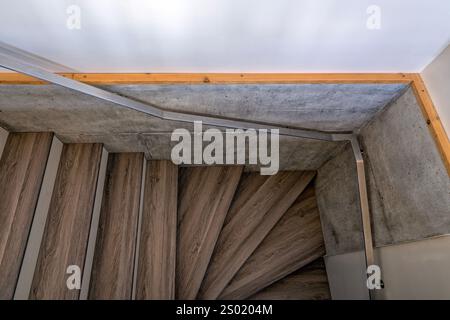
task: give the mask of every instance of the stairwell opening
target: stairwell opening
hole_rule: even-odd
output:
[[[369,296],[365,278],[364,245],[357,172],[351,145],[345,141],[325,141],[287,136],[279,137],[280,171],[272,176],[261,176],[256,165],[234,166],[176,166],[170,161],[171,133],[174,128],[194,129],[190,124],[178,121],[165,121],[131,110],[119,108],[112,103],[52,85],[2,85],[0,89],[0,125],[9,132],[0,163],[0,173],[8,169],[18,151],[17,137],[33,132],[53,132],[65,145],[53,191],[46,227],[41,237],[49,249],[67,253],[76,252],[78,261],[83,266],[86,240],[72,227],[75,215],[87,211],[80,225],[85,236],[89,233],[90,215],[95,187],[101,144],[109,152],[90,282],[87,298],[149,299],[153,298],[174,299],[329,299],[343,296],[344,279],[353,284],[352,293],[364,298]],[[388,254],[386,248],[449,234],[450,185],[445,161],[430,132],[413,88],[406,84],[360,84],[285,84],[107,85],[108,90],[140,101],[152,103],[164,109],[267,122],[327,132],[358,132],[364,159],[373,238],[377,263],[388,272],[383,278],[386,288],[375,293],[376,299],[393,295],[391,267],[378,257]],[[45,259],[45,253],[40,253],[32,279],[30,297],[41,298],[46,296],[39,287],[53,288],[48,269],[65,280],[64,259]],[[32,200],[28,209],[10,206],[11,191],[19,189],[5,187],[0,194],[2,211],[13,217],[24,217],[35,214]],[[12,298],[20,271],[17,267],[11,278],[1,277],[2,288],[13,288],[7,298]],[[59,285],[52,289],[46,289],[51,297],[78,298]],[[63,198],[83,195],[89,204],[78,210]],[[6,186],[25,186],[29,180],[20,177],[3,176]],[[78,243],[79,247],[51,248],[52,237],[64,237],[63,243]],[[34,167],[32,159],[21,157],[24,166]],[[83,187],[75,188],[72,179],[83,179]],[[29,239],[23,236],[20,240],[23,251]],[[25,149],[34,147],[32,143],[23,142]],[[142,206],[141,222],[138,230],[139,211]],[[81,146],[90,150],[78,154]],[[151,264],[157,256],[161,263]],[[80,174],[83,167],[90,175]],[[42,191],[36,188],[36,200]],[[30,222],[20,228],[32,228]],[[353,258],[351,267],[344,265]]]

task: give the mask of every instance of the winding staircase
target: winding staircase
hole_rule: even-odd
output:
[[[325,252],[320,220],[314,190],[314,171],[284,171],[272,176],[262,176],[256,172],[246,172],[242,166],[212,166],[178,167],[165,160],[146,160],[141,153],[106,153],[101,144],[64,144],[56,158],[60,162],[52,175],[48,169],[50,161],[54,161],[55,137],[50,133],[9,133],[0,162],[0,299],[61,299],[330,299],[323,259]],[[66,284],[68,265],[81,266],[82,284],[80,290],[69,290]]]

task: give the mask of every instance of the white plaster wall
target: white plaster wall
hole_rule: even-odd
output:
[[[376,299],[450,299],[450,235],[413,242],[376,248],[376,262],[381,268],[383,281],[385,285],[384,289],[376,292]],[[364,272],[364,253],[361,251],[339,255],[326,257],[325,259],[332,299],[368,299],[368,292],[365,286],[366,278]]]
[[[362,251],[348,253],[325,257],[325,263],[331,295],[333,300],[367,300],[369,297],[369,293],[366,284],[365,261],[364,252]]]
[[[444,236],[436,238],[392,246],[383,247],[378,250],[378,260],[382,269],[382,277],[385,284],[385,289],[380,292],[379,297],[383,299],[450,299],[450,236]]]
[[[430,94],[437,111],[440,117],[447,134],[448,136],[450,133],[450,45],[422,71],[421,75]]]

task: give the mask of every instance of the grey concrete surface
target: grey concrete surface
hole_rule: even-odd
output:
[[[360,130],[362,138],[367,176],[374,242],[376,247],[417,240],[450,233],[450,180],[446,170],[412,91],[408,91]],[[316,183],[319,208],[320,209],[327,254],[334,255],[363,249],[360,214],[356,196],[358,191],[356,181],[356,172],[350,147],[346,147],[341,153],[327,162],[319,169]]]
[[[404,91],[406,85],[392,84],[360,84],[356,85],[336,84],[303,84],[301,85],[122,85],[106,86],[107,89],[138,100],[152,103],[164,109],[215,115],[254,121],[263,121],[283,125],[333,131],[350,131],[366,122],[392,100]],[[122,108],[108,102],[53,85],[0,85],[0,125],[10,131],[53,131],[64,142],[102,142],[109,152],[144,152],[149,158],[169,159],[172,144],[169,140],[170,132],[176,128],[185,128],[192,131],[192,124],[170,121],[164,121],[142,113]],[[280,170],[315,170],[338,151],[341,144],[319,141],[283,137],[280,142]]]
[[[143,101],[152,103],[165,109],[228,117],[256,121],[261,121],[283,125],[316,129],[326,131],[352,131],[360,127],[374,116],[373,115],[402,93],[407,86],[402,84],[286,84],[240,85],[182,85],[110,86],[106,89]]]
[[[283,125],[329,131],[351,131],[360,127],[369,120],[380,110],[404,91],[406,84],[360,84],[356,85],[344,84],[286,84],[284,85],[124,85],[102,86],[106,89],[140,101],[151,103],[165,109],[220,116],[253,121],[261,121]],[[16,130],[39,129],[61,129],[67,132],[85,133],[90,132],[134,132],[167,131],[183,125],[179,123],[163,121],[141,113],[121,108],[111,103],[54,85],[0,85],[0,121],[6,126]]]
[[[170,159],[170,153],[173,146],[178,143],[170,140],[171,132],[162,133],[141,133],[137,134],[133,133],[109,134],[91,134],[87,135],[77,134],[66,134],[57,136],[65,143],[90,143],[102,141],[106,149],[110,152],[144,152],[147,158],[152,159]],[[344,143],[342,142],[332,142],[294,138],[292,137],[281,136],[279,144],[280,156],[280,170],[316,170],[325,162],[339,152]],[[260,166],[254,165],[247,165],[247,170],[254,171],[258,171]]]
[[[370,167],[373,172],[374,185],[383,203],[374,214],[384,217],[389,234],[394,243],[421,239],[433,236],[450,233],[450,180],[443,162],[413,93],[411,88],[391,106],[361,130],[362,139],[366,155],[370,160]],[[377,244],[382,245],[390,243],[388,238],[379,238]]]
[[[356,167],[353,153],[348,143],[343,150],[335,157],[324,164],[318,171],[315,183],[317,201],[321,219],[322,227],[327,255],[333,255],[351,251],[361,250],[363,246],[362,228],[359,207],[358,188],[356,176]]]

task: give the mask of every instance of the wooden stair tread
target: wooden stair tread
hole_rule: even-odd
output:
[[[137,153],[111,153],[108,157],[104,190],[97,234],[89,293],[89,299],[131,299],[132,295],[133,272],[137,231],[139,212],[143,162],[143,154]]]
[[[220,296],[219,299],[244,299],[261,290],[265,287],[295,271],[325,254],[324,243],[318,209],[313,186],[311,184],[297,199],[239,270]]]
[[[146,178],[145,183],[141,228],[137,277],[136,299],[174,299],[175,295],[176,238],[177,228],[177,200],[178,168],[169,161],[157,161],[153,160],[147,162]]]
[[[178,213],[178,228],[177,267],[177,299],[195,299],[210,260],[215,244],[223,225],[224,220],[236,190],[242,171],[242,166],[209,166],[207,167],[193,167],[185,168],[180,185]]]
[[[320,258],[315,261],[267,287],[249,298],[251,300],[327,300],[331,299],[327,275],[323,258]]]
[[[30,299],[78,299],[80,290],[69,290],[66,285],[67,276],[66,272],[68,265],[77,265],[83,270],[91,219],[93,208],[97,181],[102,151],[102,146],[98,144],[66,144],[63,148],[42,242],[32,284]]]
[[[203,299],[216,299],[245,262],[282,216],[302,192],[313,178],[316,173],[309,171],[293,171],[289,172],[281,172],[268,178],[245,202],[242,206],[233,205],[229,210],[232,217],[222,229],[200,290],[198,298]],[[234,204],[242,203],[239,199],[235,199]]]
[[[12,299],[17,282],[27,241],[39,196],[40,190],[53,137],[53,133],[12,133],[8,136],[0,162],[0,299]]]

